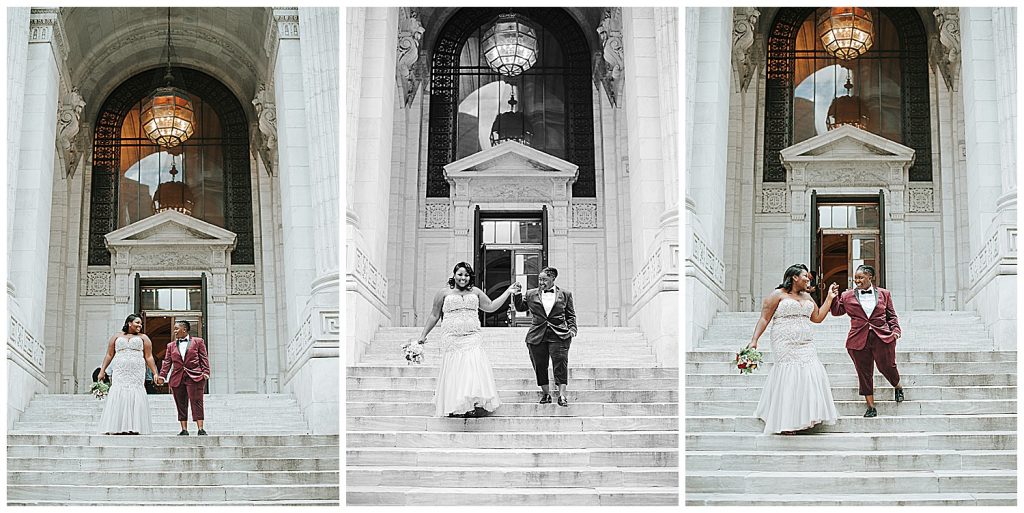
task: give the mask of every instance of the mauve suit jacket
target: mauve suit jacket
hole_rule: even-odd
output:
[[[175,339],[169,342],[166,351],[161,367],[160,376],[167,380],[170,387],[180,387],[183,377],[187,374],[193,382],[199,382],[203,380],[203,375],[210,376],[210,368],[204,339],[192,336],[183,359]],[[170,371],[170,376],[168,379],[168,371]]]
[[[838,316],[845,314],[849,316],[851,325],[846,344],[847,349],[859,350],[865,348],[869,332],[875,334],[884,343],[892,343],[896,341],[896,335],[901,335],[901,329],[893,305],[890,291],[875,286],[876,305],[870,316],[866,315],[859,299],[856,288],[845,291],[833,301],[830,309],[831,315]]]
[[[532,318],[532,324],[527,334],[526,339],[527,344],[535,345],[545,341],[550,342],[561,340],[571,340],[577,333],[576,319],[571,292],[555,287],[556,300],[551,309],[550,314],[546,313],[541,298],[541,292],[539,288],[529,289],[523,294],[512,294],[513,303],[517,311],[530,311]]]

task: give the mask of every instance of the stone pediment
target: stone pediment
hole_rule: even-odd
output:
[[[105,237],[107,247],[152,245],[167,246],[193,245],[234,247],[237,235],[230,231],[185,214],[174,211],[164,211],[109,233]]]
[[[549,178],[567,178],[570,183],[574,182],[578,173],[578,166],[559,158],[514,141],[505,142],[444,166],[445,177],[451,183],[460,178],[495,176],[506,176]]]
[[[793,164],[799,162],[842,162],[853,163],[861,161],[901,163],[908,168],[912,163],[916,152],[913,149],[851,125],[844,125],[838,128],[798,143],[781,151],[782,162],[788,168]]]

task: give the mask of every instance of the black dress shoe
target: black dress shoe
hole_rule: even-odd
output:
[[[864,415],[865,418],[872,418],[877,417],[877,412],[876,408],[872,407],[869,407],[866,411]]]
[[[197,434],[200,436],[207,436],[207,432],[203,429],[199,429]]]
[[[901,388],[896,388],[895,391],[895,402],[899,403],[903,402],[905,398],[903,389]]]
[[[559,406],[568,407],[568,403],[567,398],[563,397],[565,396],[560,396],[557,403]]]
[[[539,404],[549,404],[552,402],[552,398],[550,394],[544,394],[544,395],[539,402]]]
[[[186,436],[189,434],[187,430],[184,429],[180,431],[178,435],[181,436]]]

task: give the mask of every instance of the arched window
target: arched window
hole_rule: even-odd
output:
[[[119,85],[108,97],[98,115],[94,137],[90,207],[89,265],[110,265],[110,255],[105,246],[104,235],[154,214],[153,199],[160,184],[170,181],[182,181],[190,187],[194,201],[190,215],[234,232],[238,237],[231,261],[235,264],[254,264],[248,124],[240,103],[224,85],[205,73],[185,68],[174,68],[175,85],[190,94],[196,114],[196,130],[185,143],[172,149],[162,148],[150,141],[141,131],[139,120],[141,105],[154,87],[162,84],[163,68],[141,73]],[[177,173],[173,179],[170,173],[172,162]]]
[[[592,87],[590,78],[591,54],[585,37],[579,26],[565,10],[556,8],[468,8],[457,11],[441,30],[432,59],[427,197],[449,197],[449,187],[443,175],[443,166],[490,147],[492,132],[500,128],[504,132],[511,128],[532,147],[576,164],[580,167],[579,176],[573,187],[573,195],[579,197],[595,197]],[[488,67],[481,49],[484,34],[497,14],[513,12],[526,18],[536,31],[538,49],[537,62],[527,71],[515,77],[503,77]],[[523,113],[526,128],[508,125],[500,115],[511,110]],[[514,97],[514,109],[508,102]]]
[[[852,60],[838,60],[826,52],[815,29],[815,8],[782,8],[777,14],[769,33],[766,87],[764,157],[764,182],[785,182],[785,171],[780,159],[780,151],[791,145],[824,133],[836,122],[837,110],[853,114],[845,119],[866,130],[915,149],[916,157],[910,172],[910,180],[931,181],[930,127],[928,86],[927,41],[923,25],[914,8],[892,8],[870,9],[874,23],[873,45],[867,52]]]

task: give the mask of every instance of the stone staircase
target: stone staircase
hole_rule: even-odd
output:
[[[763,422],[753,416],[770,364],[749,375],[740,375],[733,365],[734,353],[748,343],[759,313],[719,313],[703,340],[686,356],[686,505],[1008,505],[1016,505],[1017,356],[1015,351],[996,351],[979,318],[968,312],[904,312],[900,317],[903,336],[897,345],[897,360],[907,400],[897,406],[892,386],[875,370],[877,418],[863,418],[864,401],[858,394],[856,372],[844,347],[849,317],[831,318],[813,328],[818,354],[828,373],[840,418],[835,426],[819,426],[810,431],[792,436],[762,435]],[[767,363],[772,361],[768,330],[759,343]]]
[[[347,369],[347,480],[346,501],[348,505],[678,505],[678,368],[660,367],[641,332],[628,328],[581,328],[570,349],[569,408],[538,404],[539,396],[525,343],[526,328],[485,328],[483,334],[503,404],[492,416],[477,418],[435,418],[432,400],[440,358],[439,342],[433,332],[427,343],[425,364],[408,366],[402,359],[400,345],[418,335],[422,328],[388,328],[379,330],[362,362]]]
[[[310,434],[297,402],[288,394],[206,395],[205,403],[207,437],[196,436],[194,422],[189,422],[190,437],[176,436],[180,429],[171,395],[149,395],[154,434],[136,436],[95,434],[104,403],[88,395],[37,395],[8,434],[7,459],[7,502],[11,505],[339,505],[339,436]]]

